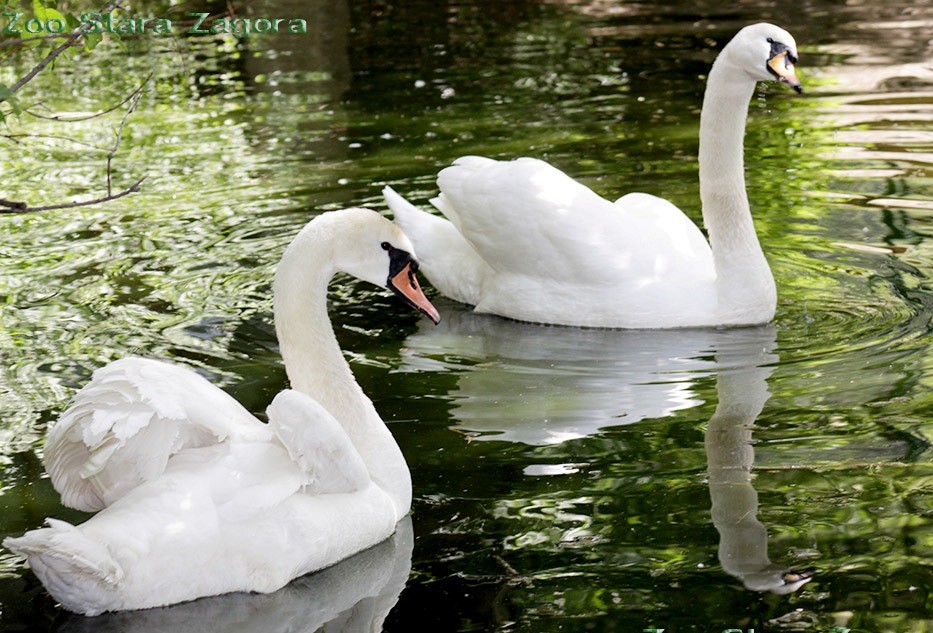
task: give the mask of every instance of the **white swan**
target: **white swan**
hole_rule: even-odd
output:
[[[613,204],[545,162],[528,157],[506,162],[471,156],[461,158],[438,174],[439,196],[431,201],[447,219],[421,212],[388,187],[383,192],[396,220],[417,247],[426,275],[441,293],[485,312],[527,321],[591,327],[650,328],[762,324],[772,320],[776,305],[776,285],[755,233],[746,193],[743,168],[743,139],[748,106],[757,81],[777,79],[801,91],[793,66],[797,59],[796,41],[785,30],[767,23],[744,27],[720,53],[709,74],[701,117],[699,161],[703,219],[709,234],[709,244],[699,229],[671,202],[643,193],[630,193]]]
[[[355,380],[335,338],[326,307],[327,284],[338,270],[394,291],[437,322],[440,317],[418,287],[412,246],[400,229],[371,210],[351,209],[324,214],[311,221],[288,247],[278,267],[273,286],[276,329],[292,390],[280,392],[268,409],[269,425],[262,424],[228,395],[192,371],[176,365],[137,358],[121,359],[99,370],[51,430],[45,449],[45,465],[65,505],[99,513],[79,526],[49,518],[49,527],[4,540],[4,546],[22,555],[54,598],[70,611],[87,614],[152,607],[236,591],[272,592],[300,575],[328,566],[388,538],[411,505],[411,479],[405,460],[394,439]]]

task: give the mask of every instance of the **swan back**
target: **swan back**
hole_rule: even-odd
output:
[[[644,199],[633,198],[614,204],[547,163],[534,158],[521,158],[511,161],[497,161],[465,156],[440,172],[437,183],[442,193],[437,207],[449,217],[472,247],[496,273],[531,280],[547,279],[552,283],[594,288],[607,287],[618,288],[620,284],[647,285],[659,279],[681,275],[694,279],[708,277],[712,268],[697,264],[697,259],[708,261],[708,248],[701,234],[680,211],[665,201],[649,196],[656,204],[644,204]]]
[[[85,511],[101,510],[141,484],[162,474],[170,457],[185,448],[201,447],[231,438],[269,439],[272,433],[230,396],[191,370],[177,365],[128,356],[96,371],[90,383],[77,394],[74,402],[50,430],[45,449],[45,466],[64,505]]]

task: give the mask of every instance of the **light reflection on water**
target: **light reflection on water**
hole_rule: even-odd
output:
[[[694,383],[731,367],[752,368],[778,360],[770,352],[776,342],[774,327],[721,330],[628,331],[551,327],[517,322],[453,308],[443,310],[441,324],[435,327],[421,321],[418,332],[406,338],[402,347],[403,372],[443,372],[457,376],[456,388],[448,391],[445,397],[453,403],[452,414],[462,429],[476,433],[476,440],[503,440],[542,446],[587,437],[609,427],[665,417],[703,403],[694,389]]]
[[[382,209],[378,191],[388,183],[422,201],[435,192],[434,173],[460,154],[542,155],[612,199],[633,188],[666,196],[698,219],[695,155],[702,80],[717,48],[744,23],[768,18],[789,28],[801,45],[804,97],[765,87],[750,108],[747,164],[750,200],[782,297],[772,328],[674,333],[586,331],[534,326],[470,314],[464,307],[442,302],[445,320],[438,329],[397,313],[395,301],[356,283],[338,282],[332,300],[336,329],[361,384],[389,423],[412,467],[415,489],[413,566],[407,587],[386,619],[387,632],[429,625],[437,630],[626,631],[652,626],[678,631],[823,630],[835,624],[859,630],[922,631],[929,619],[929,491],[930,331],[933,264],[930,235],[933,80],[929,44],[930,9],[922,4],[810,2],[789,16],[786,3],[625,3],[592,1],[409,3],[268,0],[260,10],[285,15],[308,12],[310,37],[191,43],[191,79],[172,50],[115,58],[128,70],[108,83],[62,67],[77,89],[61,109],[97,111],[155,66],[159,86],[133,117],[119,160],[119,179],[150,174],[143,192],[104,208],[4,219],[0,225],[0,350],[4,363],[0,385],[1,531],[18,534],[50,515],[81,520],[59,506],[34,454],[44,429],[95,367],[130,352],[183,361],[208,374],[259,413],[284,382],[270,321],[269,283],[276,258],[295,231],[318,211],[366,203]],[[10,192],[35,202],[37,180],[58,182],[64,196],[91,193],[100,182],[101,163],[44,150],[0,157]],[[56,628],[63,620],[17,561],[0,553],[0,629]],[[254,605],[241,596],[230,609],[224,600],[160,613],[201,626]],[[815,569],[814,579],[788,595],[772,594],[782,571]],[[89,125],[72,132],[94,142],[106,131]],[[111,623],[159,621],[158,612]],[[329,625],[345,631],[353,617]]]

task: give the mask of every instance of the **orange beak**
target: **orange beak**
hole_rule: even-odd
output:
[[[427,316],[436,324],[440,322],[440,316],[437,310],[426,297],[421,289],[410,261],[402,270],[388,280],[388,287],[410,305]]]
[[[772,58],[768,61],[768,65],[778,78],[799,93],[802,93],[802,87],[800,82],[796,75],[794,66],[787,57],[788,51],[783,51]]]

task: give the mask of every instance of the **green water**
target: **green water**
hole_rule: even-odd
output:
[[[20,560],[0,550],[0,630],[243,631],[365,630],[386,613],[384,631],[697,631],[930,631],[933,482],[931,463],[933,268],[933,71],[929,62],[933,10],[916,2],[687,2],[525,1],[385,2],[268,0],[253,7],[257,15],[308,18],[308,35],[259,36],[246,40],[141,38],[59,65],[52,81],[30,83],[29,100],[63,112],[96,112],[118,102],[152,70],[153,84],[129,122],[113,166],[115,187],[148,176],[140,192],[105,206],[0,218],[0,535],[18,534],[53,516],[80,522],[85,515],[61,507],[39,461],[44,431],[98,366],[130,353],[187,363],[216,381],[257,414],[286,383],[271,323],[270,276],[285,244],[314,213],[356,204],[385,209],[378,192],[388,183],[422,206],[435,193],[434,174],[461,154],[544,157],[611,199],[633,189],[665,196],[698,221],[697,126],[704,77],[717,50],[745,23],[767,19],[790,29],[799,43],[804,96],[769,85],[752,101],[746,142],[749,197],[781,298],[772,326],[733,331],[613,332],[535,326],[472,314],[463,306],[437,298],[444,320],[436,329],[383,293],[342,278],[332,288],[332,317],[358,380],[389,425],[410,464],[414,480],[413,545],[403,538],[271,597],[239,596],[152,612],[84,621],[61,613]],[[104,154],[74,144],[35,140],[21,144],[0,138],[0,197],[38,204],[95,196],[104,185]],[[17,132],[62,134],[106,147],[121,114],[82,123],[13,122]],[[394,569],[386,600],[354,602],[361,569]],[[767,591],[788,570],[813,572],[813,580],[787,595]],[[29,65],[14,55],[0,69],[0,82],[12,83]],[[321,603],[342,614],[311,617]]]

